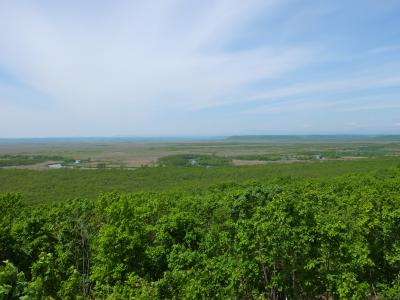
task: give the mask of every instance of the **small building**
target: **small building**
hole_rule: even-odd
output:
[[[55,164],[50,164],[49,163],[48,168],[53,169],[58,169],[63,167],[63,165],[59,163],[53,163]]]

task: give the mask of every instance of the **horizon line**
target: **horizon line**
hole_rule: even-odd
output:
[[[199,135],[191,134],[185,135],[101,135],[73,136],[33,136],[11,137],[0,137],[0,140],[7,140],[30,139],[97,139],[130,139],[176,139],[211,138],[215,139],[216,138],[243,137],[275,137],[280,136],[284,137],[297,136],[301,137],[302,136],[400,136],[400,133],[270,133],[266,134],[227,134],[209,135],[205,134]]]

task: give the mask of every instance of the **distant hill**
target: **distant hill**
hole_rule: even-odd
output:
[[[234,142],[308,142],[312,141],[317,142],[323,142],[354,141],[364,141],[368,142],[379,141],[400,141],[400,135],[239,135],[237,136],[230,136],[225,139],[225,141]]]

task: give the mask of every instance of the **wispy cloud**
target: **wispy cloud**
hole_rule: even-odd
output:
[[[382,46],[371,49],[366,52],[367,55],[386,54],[384,53],[395,52],[400,51],[400,45],[392,45],[388,46]]]
[[[344,111],[350,112],[355,111],[372,111],[377,110],[396,109],[400,109],[400,100],[398,103],[386,104],[374,104],[362,106],[357,106],[345,109]]]
[[[337,80],[289,85],[282,88],[274,89],[267,91],[259,92],[241,99],[234,99],[227,102],[214,102],[202,107],[198,107],[196,108],[201,109],[218,106],[229,105],[245,102],[256,102],[281,99],[284,99],[296,97],[303,97],[309,95],[313,95],[317,93],[326,97],[329,94],[335,94],[348,92],[361,91],[359,90],[365,91],[388,87],[400,87],[400,73],[390,76],[385,75],[379,76],[371,76],[355,78],[350,78]]]
[[[268,15],[279,5],[277,1],[228,1],[210,2],[206,5],[186,4],[182,1],[168,1],[164,4],[125,2],[112,8],[108,15],[96,10],[89,23],[86,15],[77,15],[71,7],[54,15],[52,10],[33,3],[24,6],[11,2],[6,4],[0,15],[0,38],[2,42],[0,49],[0,63],[8,71],[23,82],[30,85],[52,97],[62,106],[73,111],[76,106],[87,109],[97,106],[97,110],[109,113],[110,108],[117,106],[146,107],[169,105],[187,107],[223,98],[253,81],[278,77],[311,62],[315,51],[302,47],[283,48],[277,45],[232,51],[223,50],[224,45],[233,39],[236,30],[261,13]]]
[[[322,6],[316,1],[305,2],[294,0],[252,0],[192,1],[170,0],[166,1],[117,1],[113,2],[75,1],[60,3],[49,1],[23,3],[12,1],[0,3],[0,109],[2,113],[25,119],[25,126],[0,131],[0,135],[71,134],[78,132],[83,134],[158,133],[172,133],[183,128],[197,132],[199,128],[211,134],[215,128],[201,119],[214,117],[205,111],[227,109],[216,117],[222,128],[245,127],[252,120],[232,121],[228,115],[229,108],[240,110],[242,105],[256,105],[258,110],[280,113],[328,105],[325,99],[341,93],[364,92],[375,89],[395,88],[400,86],[400,75],[389,61],[389,69],[381,71],[379,62],[357,65],[354,70],[349,67],[353,63],[350,58],[359,55],[361,60],[397,51],[396,42],[385,40],[384,44],[365,43],[364,55],[352,52],[353,48],[344,44],[340,47],[328,42],[323,33],[329,33],[333,42],[358,37],[355,32],[343,37],[355,25],[346,29],[336,25],[352,20],[347,4],[335,2]],[[375,9],[375,3],[374,8],[366,11],[364,19],[383,15],[398,7],[393,3],[390,9]],[[16,83],[2,82],[1,70]],[[0,118],[0,128],[6,128],[8,118]],[[188,125],[186,121],[187,113],[193,116]],[[331,63],[343,59],[340,67]],[[28,126],[27,122],[44,126]],[[391,103],[374,104],[383,107]],[[361,106],[354,106],[353,110],[360,110]]]

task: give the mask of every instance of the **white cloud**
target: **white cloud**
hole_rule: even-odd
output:
[[[354,106],[350,108],[346,108],[344,111],[350,112],[357,111],[371,111],[375,110],[392,109],[400,109],[400,104],[399,102],[397,103],[386,103],[382,104],[376,103],[378,104],[372,104],[360,106]]]
[[[312,95],[318,93],[322,94],[333,93],[342,93],[375,89],[385,87],[396,87],[400,86],[400,74],[389,75],[385,74],[379,74],[381,75],[370,76],[352,77],[345,79],[308,83],[304,83],[286,86],[282,88],[274,89],[264,92],[259,92],[244,98],[237,98],[233,100],[224,102],[223,101],[211,103],[202,107],[198,107],[197,109],[221,106],[231,104],[237,104],[245,102],[254,102],[262,100],[264,101],[281,99],[285,99],[293,97],[303,97],[307,95]]]
[[[160,107],[188,108],[210,104],[230,97],[254,81],[277,77],[312,62],[315,51],[302,47],[284,48],[277,46],[251,48],[247,50],[223,51],[224,44],[234,38],[235,30],[262,12],[273,13],[278,1],[210,1],[207,6],[194,3],[195,7],[184,7],[185,1],[167,1],[162,5],[158,2],[122,2],[106,14],[99,8],[90,16],[73,12],[75,7],[64,7],[65,11],[46,9],[37,4],[21,4],[10,2],[4,5],[0,13],[0,64],[11,74],[25,83],[46,94],[71,114],[96,109],[96,114],[110,114],[128,110],[134,115],[148,113]]]
[[[391,52],[399,51],[400,50],[400,46],[398,45],[389,45],[387,46],[382,46],[373,48],[369,50],[364,54],[367,55],[374,55],[383,54]]]
[[[317,32],[327,18],[337,10],[336,3],[320,5],[316,2],[306,5],[296,0],[251,0],[189,1],[177,0],[155,1],[77,1],[59,2],[45,0],[37,2],[2,1],[0,9],[0,80],[3,73],[9,74],[17,84],[3,83],[0,87],[0,111],[8,116],[0,118],[0,135],[20,134],[24,130],[22,124],[5,130],[11,118],[25,119],[25,129],[44,134],[92,134],[155,132],[169,128],[172,133],[182,123],[174,123],[176,119],[184,119],[185,115],[202,114],[204,108],[221,108],[246,104],[262,104],[258,112],[284,113],[290,111],[323,108],[336,104],[324,102],[324,96],[380,88],[400,86],[400,74],[391,64],[392,72],[378,72],[372,67],[370,74],[352,72],[321,79],[317,76],[289,77],[297,72],[335,58],[336,49],[331,50],[317,37],[304,40],[296,36]],[[396,51],[395,46],[369,47],[366,56]],[[196,121],[191,128],[212,131],[211,122]],[[221,127],[239,126],[237,120],[216,118]],[[321,94],[321,100],[306,99]],[[371,108],[373,103],[353,109]],[[346,5],[340,3],[339,10],[345,11]],[[270,102],[285,100],[270,107]],[[378,103],[383,107],[391,103]],[[244,120],[242,126],[248,126]]]

